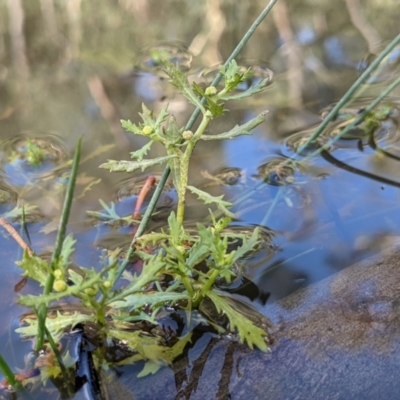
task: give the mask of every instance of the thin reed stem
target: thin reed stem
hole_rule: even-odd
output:
[[[400,41],[400,34],[393,39],[390,43],[379,55],[349,89],[342,97],[340,100],[324,119],[319,126],[313,135],[301,146],[297,150],[297,154],[301,154],[305,150],[309,144],[313,142],[321,135],[324,130],[328,125],[336,116],[339,111],[351,98],[359,88],[369,77],[372,71],[376,69],[384,58],[389,54]]]
[[[51,269],[54,270],[61,254],[63,243],[65,238],[66,230],[70,214],[73,198],[79,164],[80,159],[82,138],[80,138],[76,146],[75,153],[67,190],[65,198],[55,246],[51,261]],[[41,304],[38,310],[38,332],[36,346],[36,353],[42,348],[46,329],[45,328],[45,324],[48,306],[45,304]],[[50,273],[47,278],[44,290],[42,295],[48,295],[52,290],[54,282],[54,274]]]
[[[14,374],[6,362],[1,354],[0,355],[0,370],[7,380],[7,381],[15,390],[19,390],[23,389],[23,388],[20,382],[16,379]]]

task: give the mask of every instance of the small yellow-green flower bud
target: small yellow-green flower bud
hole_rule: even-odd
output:
[[[59,279],[55,281],[53,285],[53,289],[57,292],[61,292],[66,290],[67,289],[67,285],[65,281],[60,279]]]
[[[63,271],[60,269],[55,269],[53,273],[55,278],[58,279],[62,278],[63,276]]]
[[[189,130],[185,131],[182,134],[183,139],[188,140],[190,140],[193,136],[193,132]]]
[[[142,132],[144,135],[148,135],[152,133],[153,131],[153,129],[149,126],[145,126],[142,128]]]
[[[177,246],[176,249],[182,254],[186,253],[185,252],[185,247],[183,246]]]
[[[91,296],[95,296],[97,292],[94,288],[90,287],[85,289],[84,288],[84,292],[88,295]]]
[[[111,282],[109,280],[105,280],[103,283],[104,288],[108,288],[107,289],[111,287]]]
[[[217,94],[217,89],[215,87],[211,86],[210,86],[206,88],[205,93],[206,96],[213,96]]]

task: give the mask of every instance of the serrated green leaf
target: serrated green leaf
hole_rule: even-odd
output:
[[[203,261],[206,255],[209,254],[209,247],[201,241],[198,241],[190,248],[188,257],[186,258],[185,263],[188,268],[192,268],[196,265]]]
[[[83,281],[83,276],[74,271],[75,270],[70,269],[68,272],[70,279],[75,285],[81,285],[81,284]]]
[[[76,312],[71,315],[63,314],[59,311],[57,311],[56,317],[46,317],[46,326],[55,341],[59,341],[62,335],[64,334],[67,327],[74,326],[78,324],[91,321],[95,321],[95,315]],[[21,321],[27,324],[27,326],[19,327],[15,331],[25,337],[34,337],[37,335],[38,325],[38,320],[33,318],[26,318]]]
[[[271,78],[267,78],[260,81],[246,90],[242,92],[235,94],[229,95],[225,95],[221,96],[221,100],[227,101],[230,100],[240,100],[254,95],[258,93],[263,91],[265,87],[269,84]]]
[[[148,127],[154,128],[155,126],[155,120],[153,117],[153,111],[147,108],[145,104],[143,102],[142,104],[142,113],[139,113],[139,114],[143,121],[145,126],[150,126]]]
[[[232,139],[238,136],[243,135],[247,135],[251,134],[251,130],[255,128],[265,120],[265,116],[269,111],[264,111],[256,117],[241,125],[237,125],[232,129],[230,131],[226,132],[216,135],[202,135],[201,138],[203,140],[217,140]]]
[[[126,296],[124,300],[118,301],[113,302],[108,305],[115,309],[126,308],[130,309],[131,308],[138,309],[146,305],[150,305],[152,306],[160,304],[164,305],[174,303],[181,300],[188,300],[189,298],[186,293],[166,292],[148,292],[144,293],[139,293],[131,295]]]
[[[201,87],[195,82],[193,82],[192,85],[193,91],[199,95],[201,97],[205,97],[205,93],[202,87]]]
[[[109,267],[108,267],[98,273],[94,270],[86,270],[87,279],[84,280],[80,286],[68,286],[66,290],[62,292],[54,292],[47,295],[41,295],[37,296],[29,295],[20,295],[17,301],[18,304],[24,305],[30,307],[38,307],[41,305],[49,305],[53,301],[59,300],[64,297],[73,296],[79,297],[82,292],[85,289],[93,286],[94,284],[102,282],[102,276]]]
[[[157,165],[162,164],[176,157],[176,155],[167,155],[169,156],[158,157],[153,159],[149,159],[138,161],[128,161],[120,160],[122,161],[112,160],[108,160],[108,162],[100,165],[99,168],[109,169],[111,173],[112,172],[132,172],[140,169],[143,171],[148,168]]]
[[[173,182],[175,189],[179,192],[181,185],[181,180],[180,159],[177,157],[170,160],[169,160],[168,164],[171,170]]]
[[[151,232],[139,237],[137,240],[138,243],[140,243],[141,247],[145,247],[148,243],[156,244],[155,243],[170,239],[169,238],[169,236],[167,233],[163,232]]]
[[[158,127],[166,120],[169,115],[168,110],[168,108],[169,104],[168,104],[162,108],[155,121],[155,126]]]
[[[75,251],[74,246],[76,244],[76,240],[74,239],[72,234],[70,234],[64,239],[61,251],[60,260],[62,262],[64,269],[70,264],[71,264],[70,258],[74,252]]]
[[[23,276],[25,276],[35,280],[40,283],[41,286],[45,286],[48,277],[52,272],[52,270],[48,263],[39,257],[35,255],[31,256],[25,251],[23,257],[21,261],[16,262],[16,266],[17,265],[24,270]]]
[[[131,357],[129,357],[117,364],[122,365],[130,364],[141,360],[145,360],[153,364],[150,369],[154,371],[157,364],[160,367],[171,364],[178,356],[182,354],[187,344],[191,342],[192,332],[190,332],[180,339],[176,344],[171,347],[160,345],[158,338],[141,335],[140,332],[133,332],[117,330],[110,330],[109,335],[124,342],[130,349],[139,353]]]
[[[147,136],[143,134],[143,133],[141,128],[129,120],[120,120],[120,121],[122,128],[128,132],[144,136]]]
[[[166,129],[165,128],[164,134],[170,145],[171,144],[178,144],[182,139],[182,133],[184,128],[179,128],[177,124],[176,118],[173,116],[171,116],[168,122]]]
[[[225,314],[229,320],[231,329],[233,332],[236,328],[242,343],[247,342],[248,346],[253,350],[254,345],[264,352],[269,350],[265,340],[268,334],[265,330],[253,324],[253,322],[247,318],[245,314],[239,312],[233,308],[228,299],[212,291],[210,291],[205,294],[214,304],[219,313],[225,313]]]
[[[188,188],[192,193],[196,195],[206,204],[208,204],[212,203],[216,204],[218,209],[220,210],[226,215],[232,218],[236,218],[234,217],[236,216],[225,207],[230,207],[234,204],[228,202],[221,199],[225,196],[223,195],[216,197],[212,196],[208,193],[200,190],[192,186],[187,186],[187,190]]]
[[[142,292],[146,285],[157,280],[157,273],[165,266],[165,262],[161,255],[153,255],[144,265],[142,273],[139,276],[135,275],[129,285],[127,286],[117,294],[111,296],[106,303],[108,304],[114,302],[118,300],[122,300],[129,295],[136,293]]]
[[[181,243],[181,239],[183,232],[182,225],[177,221],[176,216],[174,211],[172,211],[169,216],[168,219],[169,230],[171,242],[172,244],[177,245]]]
[[[228,93],[237,87],[241,83],[242,83],[245,77],[249,72],[249,69],[243,73],[240,72],[241,68],[237,64],[235,60],[232,60],[227,67],[220,66],[220,71],[224,78],[225,84],[224,91]]]
[[[243,244],[237,249],[231,252],[230,254],[232,258],[232,263],[236,262],[238,260],[256,248],[259,241],[259,229],[260,228],[256,227],[253,232],[251,236],[252,237],[245,237],[243,240]]]
[[[163,61],[164,67],[165,67],[165,71],[170,78],[170,82],[177,88],[179,92],[187,98],[187,100],[200,109],[203,115],[206,111],[200,99],[193,90],[185,74],[177,67],[173,64],[167,61]]]
[[[212,113],[213,117],[217,117],[224,114],[225,109],[224,108],[224,104],[220,104],[216,101],[208,97],[207,98],[207,103],[209,111]]]
[[[139,150],[130,153],[131,157],[131,158],[136,159],[140,161],[142,160],[144,156],[146,156],[151,147],[154,142],[153,140],[150,140],[147,144],[143,145]]]

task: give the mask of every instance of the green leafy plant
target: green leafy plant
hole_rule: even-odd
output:
[[[20,295],[19,303],[35,311],[22,319],[23,325],[16,331],[26,337],[37,336],[36,350],[41,350],[46,337],[49,343],[56,343],[69,328],[78,324],[94,324],[101,342],[123,342],[128,354],[121,363],[146,360],[142,374],[156,371],[160,366],[169,364],[182,353],[198,323],[206,324],[219,333],[236,332],[239,340],[264,351],[268,350],[267,319],[256,312],[251,305],[237,300],[219,288],[230,284],[237,275],[239,261],[260,249],[260,236],[258,228],[243,231],[228,229],[234,214],[228,209],[233,205],[221,196],[217,197],[188,184],[188,175],[191,156],[198,140],[222,140],[250,134],[251,130],[264,121],[266,111],[245,123],[220,134],[208,135],[205,131],[210,121],[224,112],[224,102],[234,96],[234,88],[246,79],[250,71],[242,72],[233,60],[228,66],[220,68],[226,85],[219,92],[214,86],[203,90],[195,84],[190,84],[184,74],[172,64],[165,62],[166,71],[174,85],[195,105],[201,107],[202,120],[195,133],[179,127],[166,106],[157,117],[143,104],[142,123],[137,125],[129,121],[122,121],[124,128],[133,133],[148,137],[150,142],[132,154],[133,161],[109,161],[100,167],[114,171],[127,171],[144,170],[155,165],[166,163],[170,166],[178,200],[177,209],[170,214],[166,228],[137,237],[135,246],[136,254],[144,263],[141,273],[133,275],[125,270],[123,277],[129,283],[116,288],[121,272],[118,266],[117,250],[104,260],[104,267],[99,270],[71,264],[71,260],[76,242],[72,235],[64,236],[71,202],[80,149],[78,143],[55,251],[50,261],[26,252],[18,264],[24,271],[24,276],[36,280],[44,289],[41,295]],[[210,204],[216,211],[210,211],[210,224],[197,224],[195,228],[184,228],[186,196],[190,191],[205,204]],[[163,334],[154,332],[166,310],[181,314],[189,328],[184,336],[174,338],[173,343],[167,343]],[[144,158],[155,141],[162,143],[167,155],[153,159]],[[101,218],[114,220],[118,219],[114,206],[108,207],[103,203],[106,212]],[[241,97],[259,92],[267,81],[242,92]],[[67,309],[60,303],[63,299],[72,297],[79,301]],[[63,373],[64,367],[44,371],[45,376]],[[107,359],[106,350],[99,349],[99,357]],[[204,95],[207,101],[203,104],[200,97]],[[50,306],[55,302],[59,305],[54,309]],[[53,353],[58,354],[54,344]],[[258,315],[254,319],[248,315]],[[138,322],[147,327],[147,331]]]
[[[168,113],[168,106],[164,107],[157,117],[143,104],[142,124],[135,124],[130,121],[122,121],[123,128],[134,134],[149,137],[149,141],[143,148],[130,154],[134,161],[122,161],[110,160],[100,166],[111,171],[127,171],[144,170],[155,165],[167,163],[172,171],[172,177],[178,198],[177,213],[172,212],[168,220],[168,230],[144,235],[136,240],[137,254],[145,260],[142,274],[146,275],[151,265],[159,265],[158,275],[173,282],[173,290],[186,296],[184,308],[190,310],[197,309],[206,297],[210,299],[219,313],[226,313],[230,327],[237,330],[242,341],[246,341],[252,347],[254,343],[263,350],[268,349],[265,340],[267,332],[254,326],[253,330],[245,328],[254,324],[243,315],[239,318],[231,312],[229,304],[213,290],[216,281],[223,281],[228,285],[234,276],[234,264],[242,257],[258,246],[258,229],[249,235],[223,234],[234,215],[229,209],[233,204],[223,200],[223,196],[215,197],[188,184],[189,165],[192,153],[199,140],[218,140],[233,139],[238,136],[251,134],[249,132],[265,120],[265,111],[244,124],[236,126],[227,132],[211,135],[204,133],[211,120],[224,113],[224,101],[235,99],[234,89],[249,77],[250,69],[243,72],[233,59],[226,67],[221,67],[220,71],[224,79],[224,86],[219,92],[213,85],[203,90],[196,83],[190,84],[184,74],[171,63],[164,61],[165,70],[174,86],[194,105],[200,109],[202,116],[199,126],[195,132],[179,128],[174,117]],[[193,233],[185,229],[184,221],[186,198],[189,191],[205,203],[213,206],[226,215],[217,221],[211,211],[212,226],[197,225],[197,231]],[[149,159],[144,158],[155,141],[161,143],[167,152],[165,156]],[[253,95],[263,89],[269,83],[265,79],[241,94],[238,99]],[[121,292],[114,300],[127,301],[125,296],[131,296],[131,288]],[[231,243],[238,240],[240,236],[241,245],[234,250],[229,249]],[[203,105],[202,96],[207,100]],[[164,290],[171,290],[167,286]]]

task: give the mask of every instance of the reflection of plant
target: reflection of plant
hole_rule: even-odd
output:
[[[24,146],[18,151],[13,151],[9,157],[9,162],[11,163],[18,159],[23,158],[29,166],[35,167],[40,166],[45,160],[47,155],[45,150],[37,143],[33,140],[27,140]]]
[[[25,156],[27,163],[33,166],[37,166],[41,164],[45,159],[46,155],[46,152],[36,143],[30,140],[28,140],[26,146],[26,152]]]

